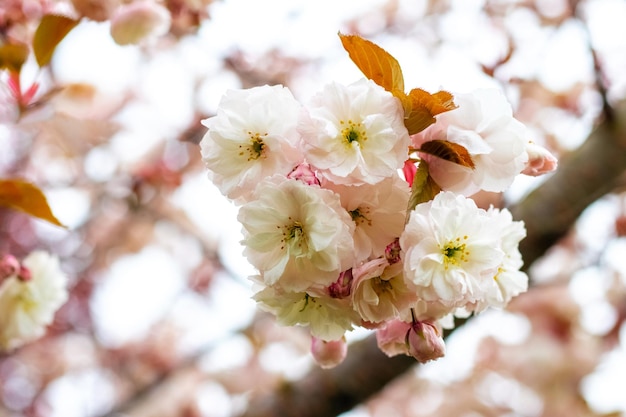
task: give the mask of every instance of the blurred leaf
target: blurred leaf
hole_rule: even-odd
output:
[[[407,215],[407,221],[411,211],[419,204],[432,200],[441,190],[441,189],[432,178],[429,173],[429,169],[428,164],[424,161],[420,161],[419,165],[414,177],[411,189],[411,193],[408,206]]]
[[[12,44],[8,43],[0,46],[0,69],[7,69],[12,72],[19,73],[28,56],[29,50],[27,46],[22,44]]]
[[[36,30],[33,41],[33,45],[34,53],[38,64],[41,68],[49,63],[56,47],[63,39],[79,22],[78,21],[65,16],[50,14],[44,16]]]
[[[403,97],[398,97],[402,100],[405,110],[405,124],[410,135],[420,132],[436,121],[435,116],[446,111],[452,110],[457,107],[453,101],[453,97],[450,93],[443,91],[431,94],[424,90],[416,88],[410,91],[409,94]]]
[[[30,215],[47,221],[58,226],[65,227],[52,213],[45,196],[41,190],[36,186],[27,182],[19,180],[0,180],[0,206],[4,206],[25,212]]]
[[[431,140],[433,141],[426,142],[420,147],[419,151],[435,156],[440,158],[469,168],[474,169],[475,165],[467,149],[461,145],[443,140]]]
[[[343,46],[352,60],[367,78],[391,92],[395,90],[404,92],[404,83],[402,71],[397,60],[382,48],[375,44],[356,35],[345,35],[339,34]]]

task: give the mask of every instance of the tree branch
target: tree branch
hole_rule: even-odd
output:
[[[316,369],[297,382],[286,384],[278,391],[269,396],[255,400],[249,406],[245,417],[282,417],[335,416],[350,409],[378,391],[394,378],[402,374],[417,363],[414,358],[402,355],[389,358],[379,350],[375,338],[369,337],[350,346],[348,356],[342,364],[330,370]]]
[[[562,237],[568,232],[579,216],[590,204],[615,189],[622,174],[626,169],[626,101],[614,109],[615,119],[607,119],[594,129],[584,143],[576,150],[562,159],[556,173],[519,203],[510,208],[515,218],[524,220],[528,234],[526,238],[519,245],[527,267],[534,262]]]

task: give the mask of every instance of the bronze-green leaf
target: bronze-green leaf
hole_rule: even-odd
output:
[[[0,46],[0,69],[6,69],[15,73],[19,73],[28,56],[29,50],[27,46],[22,44],[17,44],[7,43]]]
[[[390,92],[394,90],[404,91],[404,83],[402,71],[397,60],[386,51],[372,42],[364,39],[357,35],[347,35],[339,34],[343,46],[352,60],[368,79],[370,79]]]
[[[450,93],[443,91],[431,94],[424,90],[417,88],[410,91],[408,95],[403,99],[401,98],[405,111],[405,124],[410,135],[418,133],[436,121],[435,116],[443,112],[455,109],[457,107],[453,101],[453,97]]]
[[[19,210],[33,216],[47,221],[58,226],[65,227],[52,213],[45,196],[41,190],[36,186],[30,183],[20,180],[0,180],[0,206],[4,206]]]
[[[432,200],[441,190],[439,186],[432,178],[429,173],[429,169],[428,164],[424,161],[420,161],[417,171],[415,173],[411,189],[411,194],[409,200],[406,221],[408,221],[411,211],[419,204]]]
[[[463,166],[474,169],[475,165],[467,149],[461,145],[451,142],[443,140],[434,140],[423,143],[419,150],[420,151]]]
[[[35,32],[33,42],[33,49],[38,64],[41,68],[49,63],[55,50],[58,45],[64,38],[80,21],[61,15],[49,14],[43,16]]]

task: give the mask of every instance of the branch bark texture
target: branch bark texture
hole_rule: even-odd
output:
[[[522,242],[520,249],[528,267],[569,231],[582,211],[596,200],[613,190],[620,176],[626,169],[626,103],[622,103],[615,111],[615,118],[602,122],[592,132],[584,144],[561,160],[558,171],[522,201],[511,208],[514,218],[525,221],[528,235]],[[404,356],[389,358],[378,350],[374,336],[351,345],[347,359],[339,366],[331,370],[316,369],[300,381],[284,385],[280,391],[270,396],[253,400],[243,417],[327,417],[336,416],[355,407],[383,388],[393,379],[403,374],[417,363],[413,358]]]

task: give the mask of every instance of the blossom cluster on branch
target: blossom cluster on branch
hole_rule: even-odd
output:
[[[61,271],[58,258],[44,251],[33,251],[20,263],[14,256],[5,254],[0,259],[0,351],[12,350],[37,339],[44,335],[47,326],[52,323],[55,313],[68,299],[67,276]]]
[[[454,326],[453,317],[481,311],[488,307],[504,308],[511,298],[526,290],[529,278],[520,269],[523,262],[517,245],[526,233],[522,222],[514,221],[507,209],[481,209],[469,197],[481,190],[500,192],[508,188],[518,174],[540,175],[556,168],[556,159],[530,142],[524,125],[515,119],[504,95],[496,90],[479,90],[470,94],[428,93],[417,88],[405,95],[401,70],[394,58],[374,44],[359,37],[340,35],[343,45],[366,77],[349,85],[328,84],[306,104],[299,103],[285,86],[263,86],[225,92],[215,116],[202,121],[208,130],[199,145],[210,177],[223,194],[240,206],[238,218],[242,226],[244,254],[259,273],[251,278],[257,290],[254,298],[262,309],[273,313],[282,325],[307,325],[312,336],[312,354],[322,367],[333,367],[346,356],[345,332],[360,326],[376,330],[380,349],[389,355],[408,354],[423,362],[441,357],[445,350],[441,328]]]

